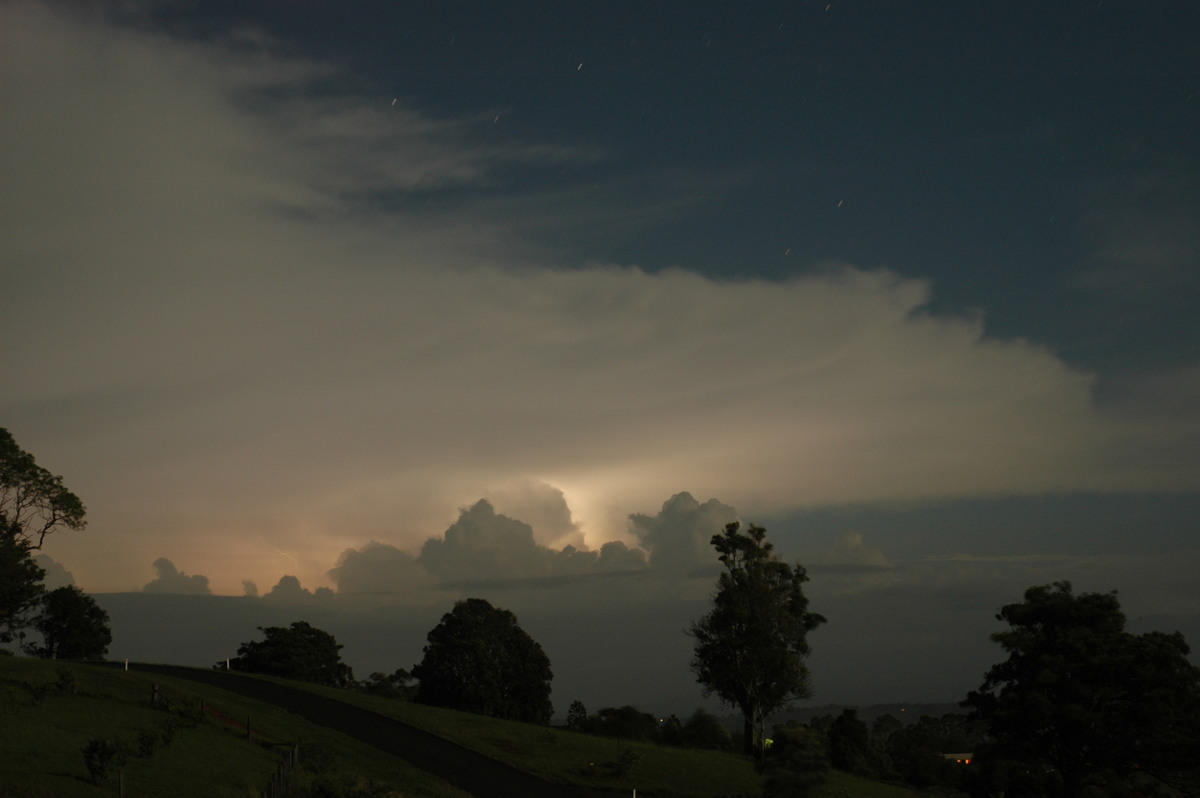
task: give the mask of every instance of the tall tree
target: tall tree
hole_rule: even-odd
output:
[[[340,660],[341,646],[333,636],[301,620],[286,627],[258,627],[266,639],[243,643],[238,650],[238,656],[230,662],[231,669],[259,673],[338,687],[348,687],[354,683],[352,670]]]
[[[588,714],[585,706],[580,700],[574,700],[569,707],[566,720],[568,728],[577,731],[583,730],[588,720]]]
[[[423,659],[411,672],[419,681],[416,699],[421,703],[458,709],[479,714],[545,724],[549,722],[552,712],[550,697],[553,676],[548,658],[538,643],[523,630],[512,612],[494,607],[484,599],[470,598],[456,604],[428,634]]]
[[[29,549],[15,537],[0,530],[0,643],[8,643],[19,636],[28,625],[29,615],[38,605],[44,593],[43,580],[45,572],[34,560]]]
[[[82,529],[86,524],[86,510],[80,499],[64,487],[61,476],[57,476],[37,465],[32,455],[21,449],[7,429],[0,428],[0,529],[29,549],[39,549],[46,536],[59,528]]]
[[[810,650],[806,635],[826,620],[810,611],[801,585],[808,580],[805,569],[798,564],[790,566],[773,553],[773,545],[765,541],[766,529],[753,524],[743,533],[738,522],[732,522],[710,540],[726,570],[719,576],[711,610],[691,626],[690,633],[695,640],[692,670],[708,694],[716,693],[725,703],[740,710],[743,716],[743,748],[748,755],[761,750],[765,721],[774,712],[811,695],[810,673],[805,660]]]
[[[42,583],[45,573],[33,560],[33,552],[39,548],[47,535],[59,528],[81,529],[86,525],[85,508],[78,498],[63,486],[62,478],[37,465],[32,455],[22,450],[8,430],[0,427],[0,643],[10,642],[28,627],[29,616],[45,595]]]
[[[1182,635],[1153,632],[1140,635],[1129,634],[1115,592],[1074,595],[1069,581],[1028,588],[1021,603],[1006,605],[997,617],[1010,627],[991,636],[1010,656],[987,672],[982,686],[963,702],[981,719],[996,742],[994,757],[1022,763],[1021,779],[1050,775],[1039,788],[1070,798],[1082,795],[1090,783],[1145,777],[1146,773],[1188,790],[1196,788],[1195,742],[1200,738],[1200,671],[1186,659],[1189,649]]]
[[[28,653],[41,658],[95,660],[104,659],[112,639],[108,614],[89,596],[75,586],[63,586],[45,594],[40,614],[33,620],[32,627],[43,637],[42,645],[28,644],[24,647]]]

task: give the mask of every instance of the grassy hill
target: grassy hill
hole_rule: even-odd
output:
[[[280,709],[221,690],[163,676],[84,665],[0,656],[0,794],[9,798],[96,798],[117,795],[122,780],[128,798],[169,795],[184,798],[245,798],[259,796],[296,745],[302,766],[294,777],[306,787],[320,787],[330,794],[386,795],[385,787],[397,788],[395,795],[434,798],[462,798],[465,794],[398,759],[379,755],[373,748],[307,722]],[[83,752],[90,743],[103,754],[103,745],[117,749],[102,777],[92,777]],[[157,683],[159,699],[152,704]]]
[[[116,795],[122,781],[128,798],[163,795],[247,798],[260,795],[290,753],[298,748],[300,765],[292,781],[321,795],[462,798],[463,792],[399,759],[275,707],[217,688],[163,675],[0,656],[0,795],[16,798],[86,798]],[[758,794],[759,780],[751,763],[737,756],[622,741],[437,709],[355,693],[290,682],[286,683],[391,717],[556,783],[574,783],[612,790],[614,795],[629,795],[634,787],[643,796],[725,796]],[[819,798],[915,798],[917,793],[832,772]],[[96,768],[106,751],[114,752],[102,775]],[[84,750],[92,746],[91,771]]]
[[[760,780],[751,762],[741,756],[717,752],[675,748],[646,743],[623,741],[428,707],[307,684],[304,689],[343,700],[397,719],[554,782],[570,782],[611,789],[615,795],[629,795],[635,786],[639,795],[728,796],[758,794]],[[813,798],[919,798],[930,794],[860,778],[837,771],[829,771],[826,784],[814,791]],[[627,748],[635,753],[628,775],[618,780],[607,774],[603,763],[614,763]]]

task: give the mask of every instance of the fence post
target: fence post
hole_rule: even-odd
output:
[[[151,706],[157,706],[158,702],[159,692],[159,688],[157,684],[153,684],[152,687]]]

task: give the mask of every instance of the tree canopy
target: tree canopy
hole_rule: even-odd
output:
[[[32,621],[32,627],[43,637],[42,645],[27,644],[23,647],[30,654],[42,658],[55,659],[99,660],[105,657],[112,639],[108,614],[89,596],[75,586],[65,586],[46,593],[41,602],[41,613]]]
[[[238,656],[230,662],[231,669],[271,675],[337,687],[350,687],[354,680],[351,668],[341,661],[339,652],[342,647],[333,636],[301,620],[286,627],[257,627],[266,639],[243,643],[238,650]]]
[[[982,686],[964,701],[985,724],[995,742],[991,757],[1021,764],[1010,772],[1008,789],[1032,794],[1036,791],[1072,798],[1091,788],[1102,789],[1127,779],[1153,777],[1186,790],[1196,788],[1195,742],[1200,738],[1200,671],[1187,660],[1188,647],[1181,634],[1154,632],[1137,635],[1129,633],[1115,592],[1074,594],[1069,581],[1028,588],[1021,603],[1005,605],[997,617],[1010,627],[991,636],[1010,656],[987,672]]]
[[[494,607],[484,599],[470,598],[456,604],[428,634],[422,661],[412,669],[412,675],[419,679],[416,700],[421,703],[457,709],[479,714],[545,724],[549,722],[552,712],[550,697],[553,676],[549,660],[539,644],[523,630],[512,612]]]
[[[80,500],[63,486],[62,478],[37,465],[32,455],[22,450],[8,430],[0,427],[0,643],[7,643],[20,636],[29,625],[30,615],[39,605],[44,595],[43,579],[46,572],[33,561],[33,552],[40,548],[46,536],[59,528],[80,529],[86,525],[85,509]]]
[[[826,620],[822,616],[809,612],[802,586],[807,580],[806,570],[798,564],[790,566],[774,554],[763,527],[752,525],[743,533],[738,522],[732,522],[710,540],[726,570],[719,576],[711,610],[691,626],[690,633],[695,640],[692,670],[708,695],[714,693],[726,703],[742,711],[744,724],[743,747],[748,754],[760,749],[766,718],[794,700],[811,696],[807,634]]]
[[[0,533],[0,643],[10,642],[28,627],[29,615],[38,605],[44,593],[43,580],[45,572],[34,560],[28,548],[11,535]]]
[[[29,549],[39,549],[46,536],[59,528],[82,529],[86,524],[86,510],[79,498],[64,487],[62,478],[37,465],[33,456],[21,449],[7,429],[0,428],[0,530]]]

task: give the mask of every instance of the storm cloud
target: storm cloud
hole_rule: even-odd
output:
[[[735,509],[712,498],[701,504],[687,492],[682,492],[665,501],[658,515],[634,514],[630,516],[631,529],[643,548],[650,552],[649,563],[655,569],[671,573],[687,574],[701,567],[712,568],[711,539],[729,524],[738,520]]]
[[[765,522],[783,557],[811,564],[813,608],[831,619],[814,645],[816,663],[868,663],[892,641],[939,687],[929,660],[987,646],[985,620],[1034,581],[1076,577],[1084,590],[1131,586],[1131,616],[1196,620],[1184,566],[1195,563],[1193,494],[1200,479],[1195,367],[1107,379],[1031,333],[1004,334],[990,309],[947,300],[947,284],[991,258],[987,240],[958,239],[940,283],[915,250],[903,261],[831,254],[786,270],[721,249],[704,273],[665,237],[653,259],[635,241],[580,257],[558,242],[595,240],[621,224],[654,230],[693,201],[752,178],[748,166],[723,172],[665,167],[619,174],[622,153],[606,145],[498,127],[494,108],[440,112],[389,86],[368,88],[342,65],[304,57],[266,35],[183,35],[152,24],[124,25],[76,4],[0,4],[2,286],[0,396],[5,425],[87,503],[89,529],[47,539],[47,549],[88,592],[142,593],[146,566],[168,540],[172,558],[209,576],[185,574],[163,557],[146,592],[220,593],[225,599],[231,618],[252,608],[284,623],[294,604],[313,614],[385,596],[422,632],[461,595],[495,594],[541,630],[561,632],[555,657],[600,661],[631,687],[644,677],[640,658],[669,653],[686,687],[687,642],[676,635],[703,605],[717,567],[708,542],[728,521]],[[1119,229],[1104,210],[1121,273],[1089,273],[1093,292],[1138,276],[1150,265],[1176,286],[1191,243],[1181,215]],[[1088,496],[1090,504],[1039,526],[1001,502],[1009,499],[1044,517],[1042,497]],[[346,614],[338,617],[368,659],[377,634]],[[1153,497],[1122,516],[1094,499],[1116,494]],[[1168,252],[1128,251],[1158,229],[1175,239]],[[1148,584],[1141,573],[1170,573],[1175,594]],[[969,518],[936,516],[954,502],[975,508]],[[623,648],[630,616],[645,635]],[[833,507],[822,529],[810,514]],[[911,238],[939,237],[914,225]]]
[[[171,561],[164,557],[160,557],[151,564],[158,575],[155,579],[144,585],[143,591],[150,593],[163,593],[201,595],[212,595],[207,577],[199,574],[191,575],[179,571]]]

